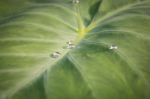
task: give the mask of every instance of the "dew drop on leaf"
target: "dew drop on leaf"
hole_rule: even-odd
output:
[[[67,44],[66,48],[68,49],[72,49],[75,48],[75,45],[74,45],[72,40],[68,40],[70,41],[66,42]]]
[[[62,54],[60,52],[55,52],[51,54],[51,57],[53,58],[57,58]]]
[[[73,41],[72,40],[68,40],[70,41],[66,42],[68,45],[72,44]]]
[[[111,45],[109,48],[109,49],[114,50],[118,49],[118,46],[114,45]]]
[[[78,0],[73,0],[73,3],[77,4],[81,1]]]

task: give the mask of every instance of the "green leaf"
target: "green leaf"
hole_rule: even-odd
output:
[[[4,3],[0,3],[0,10],[5,12],[0,12],[1,18],[0,25],[0,99],[150,99],[150,71],[149,67],[150,61],[150,56],[149,52],[150,48],[150,1],[148,0],[80,0],[79,3],[73,3],[72,0],[22,0],[27,3],[22,3],[23,6],[14,6],[16,9],[8,10],[14,7],[9,7],[10,2],[9,0],[7,6],[1,6]],[[73,43],[76,48],[68,48],[68,42]],[[59,52],[57,57],[52,57],[58,52]]]

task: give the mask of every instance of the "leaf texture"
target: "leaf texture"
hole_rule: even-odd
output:
[[[0,28],[0,99],[150,99],[150,71],[149,67],[150,61],[150,53],[149,55],[150,45],[150,4],[150,0],[80,0],[79,3],[74,4],[71,0],[48,0],[42,1],[38,0],[32,1],[23,1],[29,3],[23,4],[25,8],[19,7],[13,11],[17,14],[14,15],[6,11],[1,15]],[[71,49],[66,49],[67,43],[70,39],[75,44],[75,48]],[[51,57],[56,51],[62,54],[57,58]],[[112,46],[116,46],[118,49],[111,49]],[[21,12],[17,12],[19,8]]]

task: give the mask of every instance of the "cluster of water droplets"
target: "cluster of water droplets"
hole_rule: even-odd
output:
[[[116,45],[112,45],[108,48],[111,50],[117,50],[118,48],[118,46]]]
[[[71,49],[75,48],[75,43],[74,45],[72,40],[68,40],[70,41],[66,42],[66,45],[62,48],[65,49]],[[62,54],[60,52],[55,52],[51,54],[51,57],[53,58],[57,58]]]
[[[71,49],[75,48],[75,43],[74,45],[72,40],[68,40],[70,41],[66,42],[66,46],[63,47],[63,49]],[[58,57],[62,54],[59,52],[55,52],[51,54],[51,57],[54,58],[60,58]],[[116,45],[113,45],[109,46],[109,49],[112,50],[117,50],[118,48],[118,46]],[[77,4],[81,2],[78,0],[72,0],[72,1],[73,4]]]
[[[67,44],[66,48],[68,49],[72,49],[75,48],[75,44],[74,46],[73,41],[69,41],[65,44]]]
[[[74,45],[72,40],[68,40],[70,41],[66,42],[66,46],[63,47],[63,49],[71,49],[75,48],[75,45]],[[62,54],[60,52],[55,52],[51,54],[51,57],[53,58],[57,58]],[[73,5],[74,4],[77,4],[81,2],[78,0],[72,0]]]
[[[72,49],[76,47],[75,44],[74,45],[72,40],[68,40],[70,41],[66,42],[66,46],[63,47],[63,49]],[[60,58],[58,57],[62,54],[59,52],[55,52],[51,54],[51,57],[54,58]],[[118,48],[118,46],[116,45],[110,45],[108,48],[111,50],[117,50]]]
[[[81,1],[77,0],[74,0],[72,2],[75,4],[77,4]]]

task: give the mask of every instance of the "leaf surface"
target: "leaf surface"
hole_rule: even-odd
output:
[[[72,3],[72,0],[51,0],[40,2],[41,1],[28,2],[23,11],[19,12],[16,9],[16,14],[1,19],[0,30],[0,98],[4,99],[75,99],[150,99],[150,71],[149,67],[150,61],[150,56],[149,52],[150,48],[150,27],[150,1],[148,0],[82,0],[77,4]],[[67,48],[67,42],[71,40],[74,45],[75,43],[75,48],[71,49]],[[62,54],[57,58],[51,57],[56,51]],[[118,49],[110,49],[115,46]]]

